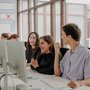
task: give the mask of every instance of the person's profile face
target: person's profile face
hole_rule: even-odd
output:
[[[41,49],[41,52],[44,53],[49,53],[50,52],[49,47],[50,49],[50,46],[47,42],[42,39],[40,39],[40,45],[39,45]]]
[[[64,44],[68,44],[68,37],[64,31],[62,29],[62,37]]]
[[[33,33],[32,33],[29,38],[29,42],[31,46],[35,46],[36,42],[36,35]]]

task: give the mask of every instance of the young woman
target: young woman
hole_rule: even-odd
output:
[[[31,60],[31,64],[37,72],[45,74],[50,74],[50,75],[54,74],[54,42],[51,36],[47,35],[46,36],[42,36],[40,39],[40,44],[41,54],[37,59],[33,59]]]
[[[37,33],[35,32],[31,32],[28,37],[28,40],[26,46],[26,55],[27,63],[30,64],[32,58],[38,58],[39,54],[40,54],[39,41],[39,37]]]

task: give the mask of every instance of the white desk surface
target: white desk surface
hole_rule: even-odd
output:
[[[61,89],[60,88],[58,89],[53,88],[47,84],[43,82],[42,83],[42,79],[46,79],[44,80],[49,79],[53,81],[53,82],[57,82],[62,86],[66,85],[65,86],[66,88],[67,84],[69,81],[66,80],[60,77],[57,77],[53,75],[48,75],[37,73],[38,72],[31,70],[30,68],[26,71],[28,71],[28,83],[26,85],[27,85],[32,88],[35,87],[33,88],[37,88],[41,87],[42,89],[43,90],[71,90],[67,88]],[[9,85],[8,86],[12,87],[12,88],[8,89],[10,90],[14,90],[13,89],[13,83],[14,85],[15,86],[20,84],[24,84],[24,85],[26,84],[24,82],[17,78],[13,78],[13,82],[12,84],[12,80],[9,76],[8,83],[9,81]],[[84,86],[80,87],[76,89],[72,89],[75,90],[90,90],[90,87]],[[1,84],[3,87],[3,81],[2,79]]]
[[[67,84],[68,83],[70,82],[60,77],[56,77],[55,75],[47,75],[41,74],[37,72],[30,69],[28,69],[28,77],[29,77],[28,81],[28,85],[31,85],[33,87],[43,87],[43,90],[70,90],[68,89],[56,89],[51,87],[43,82],[42,83],[42,79],[46,79],[44,78],[49,79],[50,79],[54,82],[57,82],[61,84],[61,85],[65,85],[66,88]],[[72,90],[90,90],[90,87],[84,86],[80,87]]]
[[[16,89],[16,85],[25,85],[25,83],[21,80],[14,76],[15,77],[9,76],[8,77],[8,89],[6,90],[15,90]],[[0,90],[4,90],[4,86],[5,88],[4,83],[4,79],[3,77],[0,84],[2,89]]]

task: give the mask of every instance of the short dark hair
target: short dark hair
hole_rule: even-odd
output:
[[[8,33],[3,33],[2,32],[1,37],[3,37],[7,39],[9,38],[9,37]]]
[[[11,39],[15,39],[19,38],[19,35],[17,34],[13,34],[9,37],[9,41]]]
[[[71,34],[71,36],[74,40],[79,41],[81,36],[81,31],[79,27],[77,27],[79,26],[73,23],[71,23],[64,25],[62,28],[62,29],[68,37],[69,34],[70,36]]]

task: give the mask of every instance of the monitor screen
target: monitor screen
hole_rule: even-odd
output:
[[[0,66],[4,65],[3,64],[3,60],[6,60],[7,59],[6,52],[6,41],[4,40],[0,40]]]
[[[9,69],[12,74],[17,74],[18,77],[25,82],[27,82],[27,73],[26,70],[27,72],[26,68],[26,64],[25,59],[26,61],[25,54],[25,50],[24,43],[19,41],[13,41],[9,40],[11,41],[8,40],[6,43],[8,56],[8,63]]]
[[[0,73],[2,76],[2,78],[4,74],[5,75],[4,78],[4,89],[7,90],[8,83],[6,82],[8,81],[7,76],[8,72],[7,71],[7,64],[8,58],[7,53],[6,40],[0,40],[0,65],[1,65],[0,69]]]

